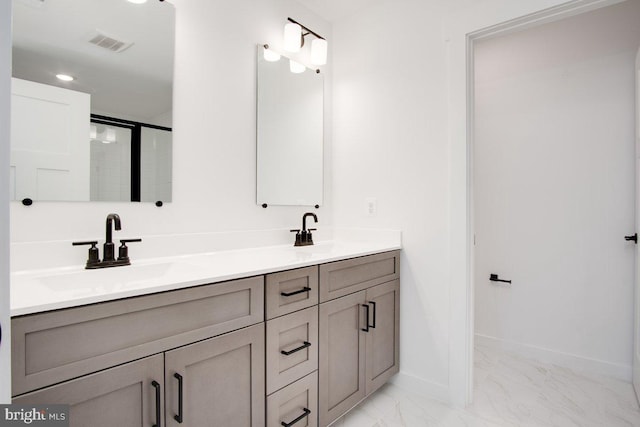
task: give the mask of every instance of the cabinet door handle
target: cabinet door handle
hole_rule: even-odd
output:
[[[288,297],[307,292],[311,291],[311,288],[307,287],[302,288],[302,289],[292,292],[289,293],[281,292],[281,296]]]
[[[367,304],[362,304],[362,308],[363,306],[365,309],[365,328],[360,329],[365,332],[369,332],[369,322],[370,306]]]
[[[159,383],[157,381],[153,380],[151,384],[155,389],[155,410],[156,424],[153,425],[153,427],[161,427],[161,387]]]
[[[176,373],[174,373],[174,377],[178,380],[178,415],[174,415],[174,419],[179,423],[183,423],[183,378],[180,374]]]
[[[368,327],[375,329],[376,327],[376,318],[377,316],[376,303],[372,301],[371,301],[367,304],[371,304],[373,307],[373,323]]]
[[[308,408],[303,408],[304,413],[289,423],[282,421],[281,424],[284,427],[290,427],[292,426],[303,419],[308,416],[311,412]]]
[[[302,350],[311,346],[311,343],[306,341],[305,340],[301,346],[296,348],[289,351],[281,350],[281,354],[285,355],[287,356]]]

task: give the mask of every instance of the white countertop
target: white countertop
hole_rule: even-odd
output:
[[[296,247],[284,245],[216,252],[132,261],[130,266],[91,270],[85,270],[83,266],[17,272],[11,274],[11,316],[16,316],[89,304],[212,283],[247,277],[394,250],[402,248],[398,243],[382,242],[358,242],[326,241],[305,247]]]

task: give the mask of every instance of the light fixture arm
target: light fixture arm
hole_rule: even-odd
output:
[[[298,24],[303,29],[308,32],[305,35],[303,32],[302,36],[303,40],[306,35],[311,34],[315,36],[315,37],[319,39],[326,40],[325,38],[313,31],[308,28],[297,21],[289,17],[288,16],[288,21],[292,23]]]

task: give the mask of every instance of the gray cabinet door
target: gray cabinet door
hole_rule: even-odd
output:
[[[265,330],[263,323],[170,351],[165,353],[166,413],[166,426],[185,427],[219,427],[263,427],[265,422]],[[181,375],[182,381],[182,396],[180,396],[180,383],[175,374]],[[182,414],[182,423],[177,422],[175,416]],[[180,409],[180,399],[183,405]]]
[[[320,305],[319,324],[319,422],[320,426],[326,426],[347,411],[365,397],[365,338],[366,332],[361,331],[366,325],[364,313],[365,291],[361,291]]]
[[[368,395],[380,387],[399,371],[399,300],[400,284],[398,279],[369,289],[366,294],[366,302],[370,307],[370,326],[369,331],[366,335],[366,394]]]
[[[70,404],[70,427],[147,427],[159,424],[156,415],[156,388],[152,384],[153,380],[162,388],[164,373],[163,355],[156,355],[47,388],[14,398],[12,403],[21,404]],[[164,399],[160,388],[160,407],[158,411],[162,418]]]

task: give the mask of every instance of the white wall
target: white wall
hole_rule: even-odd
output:
[[[11,79],[11,1],[0,2],[0,64],[4,64],[0,69],[0,324],[2,328],[2,341],[0,345],[0,404],[10,403],[11,399],[10,386],[11,382],[10,345],[9,294],[9,169],[9,158]]]
[[[333,171],[334,221],[336,225],[399,228],[403,229],[401,347],[401,375],[397,380],[416,389],[462,404],[468,401],[471,377],[469,336],[471,332],[472,294],[470,286],[471,258],[468,244],[471,227],[470,216],[467,144],[467,34],[565,3],[561,0],[539,0],[523,2],[497,0],[441,2],[447,7],[439,7],[435,1],[401,0],[382,2],[334,24],[334,106]],[[374,196],[378,201],[377,217],[365,217],[365,200]],[[572,7],[596,3],[591,1],[578,1]]]
[[[475,128],[474,139],[476,255],[475,272],[475,327],[478,334],[505,341],[528,352],[531,346],[549,350],[547,357],[567,363],[566,353],[582,359],[569,359],[572,366],[589,362],[589,367],[630,380],[632,351],[634,246],[621,238],[634,231],[634,67],[636,50],[640,42],[640,2],[633,1],[497,38],[480,41],[475,46]],[[488,280],[490,272],[514,280],[511,287],[502,286]]]
[[[442,27],[442,13],[425,5],[425,1],[388,1],[361,12],[347,21],[334,25],[334,127],[333,188],[336,223],[344,225],[403,229],[401,313],[401,369],[407,376],[429,381],[424,386],[434,393],[445,394],[448,386],[448,262],[447,173],[446,124],[445,50]],[[365,201],[368,197],[377,199],[377,215],[366,217]]]
[[[258,43],[267,43],[280,48],[283,28],[289,15],[329,38],[331,47],[331,25],[292,0],[240,0],[231,2],[219,0],[175,0],[176,14],[176,48],[173,123],[174,136],[173,171],[173,202],[158,208],[151,204],[110,203],[35,203],[28,208],[15,201],[11,207],[11,241],[16,242],[101,238],[104,233],[104,219],[109,212],[119,212],[123,222],[123,235],[134,236],[180,232],[198,232],[251,229],[291,228],[298,225],[304,212],[312,207],[276,207],[264,209],[256,204],[255,140],[256,52]],[[331,223],[331,195],[328,183],[325,187],[325,205],[318,210],[319,228]],[[327,105],[330,106],[331,70],[326,68]],[[330,156],[331,133],[325,132],[325,156]],[[80,259],[85,256],[81,249]],[[326,112],[330,118],[330,108]]]

